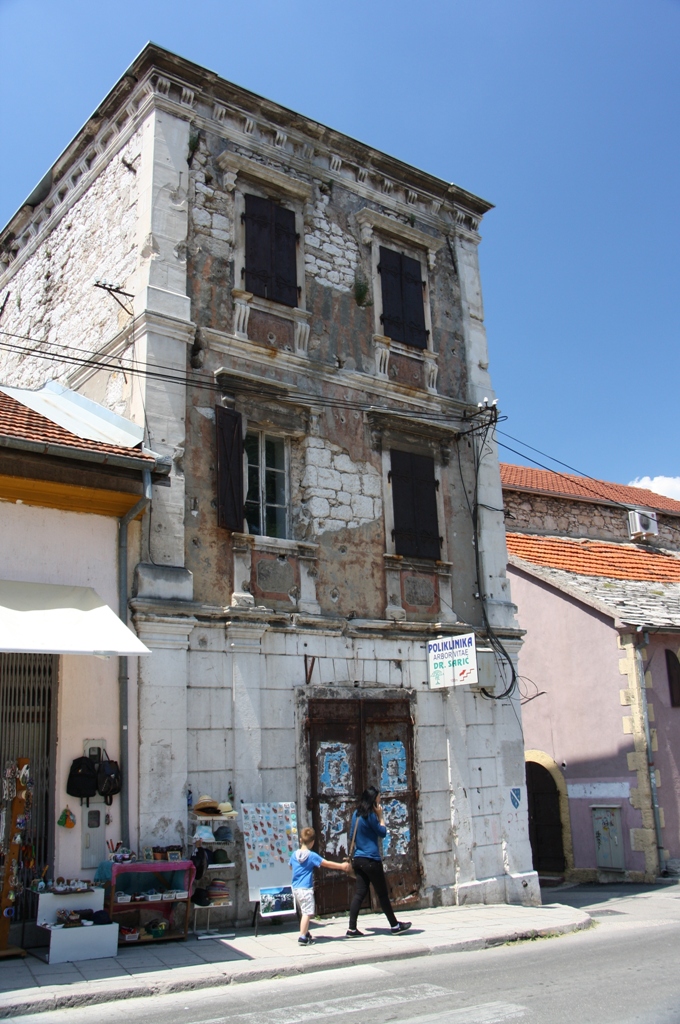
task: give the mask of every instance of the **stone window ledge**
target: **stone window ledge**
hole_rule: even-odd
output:
[[[234,547],[251,547],[259,551],[269,551],[277,554],[287,552],[301,557],[314,558],[318,555],[319,545],[287,539],[241,533],[233,533],[233,539]]]

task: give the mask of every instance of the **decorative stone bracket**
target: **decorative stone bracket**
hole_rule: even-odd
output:
[[[374,335],[374,350],[376,371],[376,375],[381,378],[388,379],[390,347],[391,342],[389,338],[381,335]]]
[[[387,602],[385,613],[385,619],[395,621],[402,621],[406,619],[406,612],[402,605],[401,590],[401,573],[403,561],[402,556],[384,554],[384,558]]]
[[[437,361],[437,354],[426,349],[423,353],[425,361],[424,366],[425,382],[428,393],[437,394],[437,381],[439,369]]]
[[[234,300],[234,335],[241,340],[248,340],[248,323],[251,309],[250,304],[253,298],[253,294],[249,292],[234,288],[232,291],[232,296]]]

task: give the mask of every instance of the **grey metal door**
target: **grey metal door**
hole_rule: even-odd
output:
[[[27,890],[34,873],[40,874],[47,865],[51,874],[54,845],[54,769],[56,738],[56,716],[58,673],[58,656],[50,655],[0,653],[0,770],[18,758],[29,758],[33,789],[30,825],[25,833],[19,868],[20,879]],[[25,919],[29,905],[26,896],[15,905],[15,922]],[[0,851],[0,864],[4,864],[4,856]]]

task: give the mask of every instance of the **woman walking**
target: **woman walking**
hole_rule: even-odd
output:
[[[390,925],[393,934],[399,934],[411,928],[411,923],[397,921],[390,902],[380,851],[379,844],[387,833],[379,791],[374,787],[370,787],[363,792],[357,808],[352,817],[350,832],[352,839],[349,850],[353,854],[352,863],[356,876],[356,886],[350,909],[349,927],[345,936],[352,938],[361,937],[365,934],[357,929],[357,917],[365,897],[372,885]]]

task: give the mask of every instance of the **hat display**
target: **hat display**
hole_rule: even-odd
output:
[[[197,825],[195,831],[194,837],[196,840],[200,840],[204,842],[216,842],[215,837],[211,828],[209,825]]]
[[[191,898],[191,902],[199,906],[209,906],[211,901],[206,889],[201,888],[197,888]]]
[[[198,814],[213,815],[218,815],[221,813],[219,807],[218,802],[208,795],[202,795],[193,807],[193,811]]]
[[[226,814],[232,812],[233,810],[232,804],[227,801],[218,804],[218,807],[221,813]]]
[[[211,882],[208,888],[207,893],[210,900],[214,902],[222,902],[229,899],[229,890],[227,884],[224,880],[214,879]]]
[[[215,831],[215,841],[220,842],[232,842],[233,836],[231,828],[227,825],[219,825]]]
[[[227,851],[223,849],[218,849],[213,852],[213,863],[218,864],[231,864]]]

